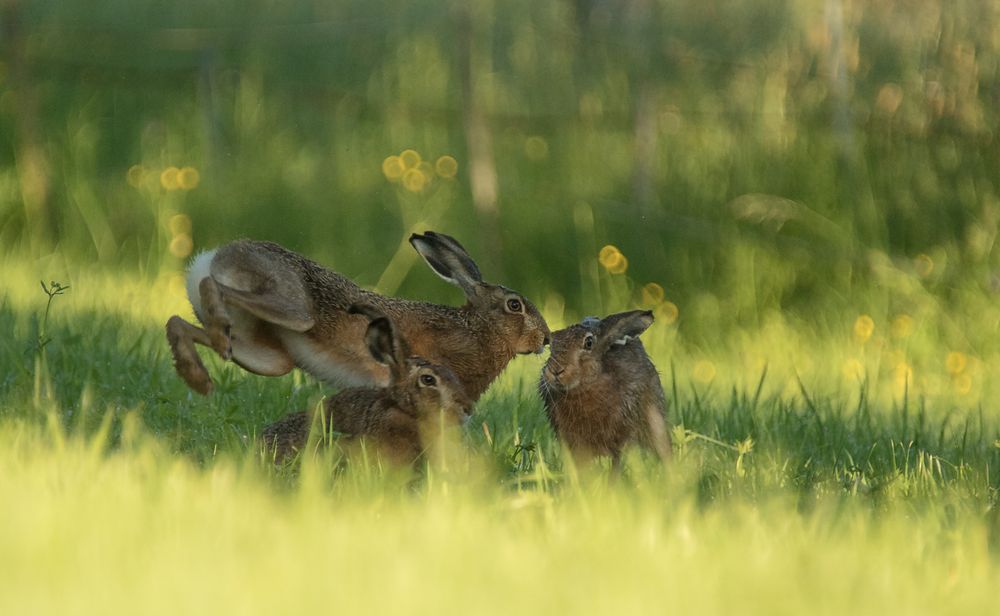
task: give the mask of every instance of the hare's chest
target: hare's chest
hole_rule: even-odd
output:
[[[562,400],[553,405],[550,411],[557,433],[572,448],[582,448],[601,454],[609,454],[621,449],[632,437],[630,426],[620,400],[587,390],[582,390],[568,395]]]

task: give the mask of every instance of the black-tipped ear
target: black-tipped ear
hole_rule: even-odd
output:
[[[461,244],[451,236],[428,231],[423,234],[412,234],[409,241],[425,261],[442,279],[463,289],[467,297],[474,297],[476,288],[482,281],[482,276],[478,267]]]
[[[393,341],[394,337],[392,325],[388,319],[384,317],[373,319],[369,324],[365,336],[365,341],[368,348],[373,357],[380,363],[393,367],[396,363],[396,358]]]
[[[652,311],[646,310],[638,310],[614,314],[602,319],[598,335],[601,353],[605,351],[613,344],[626,344],[628,339],[637,337],[641,334],[653,323],[654,319]]]
[[[397,333],[391,321],[370,305],[356,304],[347,309],[350,313],[363,315],[371,319],[365,334],[366,346],[375,360],[389,367],[392,380],[397,382],[402,378],[409,351],[405,342]]]

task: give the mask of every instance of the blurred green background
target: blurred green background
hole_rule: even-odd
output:
[[[759,327],[773,309],[819,323],[849,329],[859,312],[918,314],[928,298],[1000,322],[990,302],[1000,283],[994,246],[1000,214],[998,129],[1000,8],[991,0],[913,2],[584,0],[549,2],[234,1],[6,0],[0,6],[0,244],[3,255],[46,255],[56,250],[72,259],[159,274],[180,271],[191,253],[242,236],[277,240],[382,291],[435,299],[459,297],[419,267],[401,241],[412,229],[435,228],[457,235],[480,261],[485,273],[574,318],[627,304],[671,302],[663,313],[694,339],[724,326]],[[609,302],[608,284],[622,292]]]

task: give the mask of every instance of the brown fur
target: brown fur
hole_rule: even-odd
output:
[[[376,318],[371,323],[366,340],[371,348],[372,357],[385,362],[390,371],[390,385],[383,388],[348,388],[327,399],[323,407],[325,429],[364,439],[373,444],[379,457],[395,465],[411,464],[426,450],[441,428],[460,425],[467,417],[472,405],[461,384],[450,369],[411,355],[404,339],[394,334],[388,320]],[[308,413],[298,411],[266,427],[262,434],[265,445],[279,462],[306,446],[313,421]],[[386,327],[386,338],[371,335],[372,327]],[[429,378],[435,382],[432,386],[423,381]]]
[[[365,319],[346,310],[353,304],[366,303],[387,316],[417,355],[450,368],[475,402],[516,354],[541,351],[550,334],[543,318],[529,301],[510,289],[482,281],[478,268],[458,242],[446,235],[428,232],[423,235],[414,234],[409,240],[437,274],[464,289],[468,303],[457,307],[387,297],[362,289],[349,279],[275,243],[241,239],[202,256],[210,261],[205,278],[194,280],[204,272],[193,265],[189,278],[189,294],[203,330],[174,315],[167,323],[167,335],[179,375],[195,390],[206,395],[212,390],[212,381],[194,349],[194,343],[212,347],[223,359],[230,359],[250,372],[270,376],[283,375],[296,366],[327,382],[350,385],[384,386],[388,383],[388,369],[371,358],[364,345]]]
[[[552,428],[580,463],[597,456],[611,456],[614,466],[619,468],[622,450],[632,443],[654,450],[663,459],[670,457],[671,445],[664,417],[666,401],[658,373],[637,336],[653,322],[652,312],[634,311],[612,315],[601,320],[591,318],[555,333],[552,339],[550,356],[543,369],[539,387]],[[592,348],[585,347],[588,337]]]

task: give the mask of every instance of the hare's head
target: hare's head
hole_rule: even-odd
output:
[[[602,373],[602,363],[606,354],[619,345],[627,344],[630,338],[637,337],[653,323],[652,311],[630,311],[611,315],[604,318],[588,317],[580,323],[554,333],[550,347],[551,354],[542,371],[543,383],[550,388],[566,391],[595,380]]]
[[[415,415],[418,420],[435,418],[440,411],[448,422],[465,423],[472,411],[472,403],[459,380],[449,367],[434,364],[420,357],[411,356],[408,344],[395,330],[389,319],[369,306],[354,305],[349,312],[366,315],[370,320],[365,337],[366,344],[373,358],[390,368],[390,380],[389,387],[401,409]]]
[[[502,286],[484,282],[478,267],[459,242],[450,236],[429,231],[422,234],[412,234],[409,241],[432,269],[444,280],[460,287],[472,307],[489,319],[515,352],[521,354],[540,353],[549,341],[551,333],[544,319],[534,305],[519,293]]]

